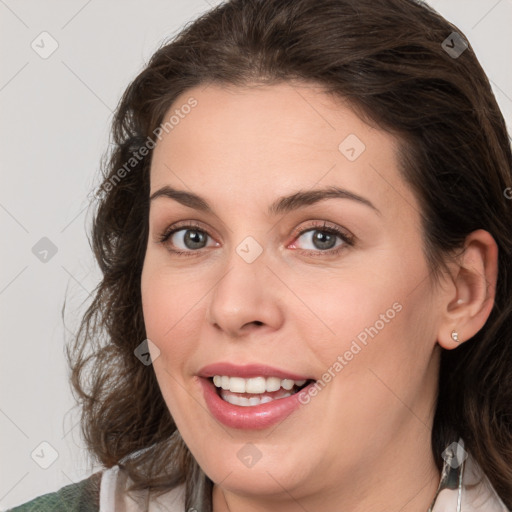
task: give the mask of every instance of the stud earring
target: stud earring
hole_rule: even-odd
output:
[[[458,343],[460,342],[457,331],[453,330],[451,333],[452,340]]]

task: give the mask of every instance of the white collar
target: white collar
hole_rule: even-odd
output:
[[[457,460],[457,455],[452,452],[449,456],[445,456],[439,487],[433,502],[428,512],[510,512],[505,506],[481,468],[472,456],[463,450],[464,443],[460,438],[458,444],[464,454],[464,460]]]
[[[103,472],[102,477],[100,491],[100,512],[183,512],[185,509],[185,484],[179,485],[161,496],[149,498],[149,491],[145,490],[126,493],[126,489],[131,482],[126,473],[117,466],[117,465]]]

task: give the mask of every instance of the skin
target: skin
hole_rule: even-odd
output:
[[[284,83],[270,86],[231,87],[215,85],[188,90],[175,101],[169,113],[194,96],[198,105],[156,144],[151,167],[151,194],[166,185],[202,196],[215,213],[205,213],[163,196],[151,201],[149,236],[141,282],[144,317],[148,337],[161,351],[153,365],[164,399],[189,449],[214,484],[214,512],[286,511],[416,512],[428,509],[441,478],[432,458],[430,440],[435,401],[440,350],[457,347],[450,334],[456,328],[463,343],[484,325],[492,307],[497,255],[495,243],[483,230],[468,236],[466,251],[458,260],[450,260],[449,271],[434,283],[424,255],[418,201],[399,173],[396,139],[385,131],[365,124],[347,105],[311,85]],[[230,429],[217,422],[208,411],[196,374],[204,365],[221,361],[267,364],[319,380],[350,347],[354,339],[397,303],[402,307],[313,399],[279,424],[263,430]],[[325,186],[338,186],[369,200],[376,209],[351,199],[330,198],[280,215],[267,215],[267,207],[278,197]],[[353,246],[336,237],[336,255],[312,241],[312,220],[350,232],[354,239]],[[183,230],[162,244],[158,236],[180,221],[195,221],[208,236],[202,249],[184,245]],[[349,134],[355,134],[367,148],[352,162],[337,148]],[[251,264],[242,259],[235,249],[249,235],[265,250]],[[236,453],[249,442],[261,452],[260,460],[248,469]],[[191,255],[174,255],[170,249],[195,252]]]

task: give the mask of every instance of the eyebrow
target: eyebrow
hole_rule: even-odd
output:
[[[324,200],[333,198],[353,200],[369,207],[379,214],[381,213],[369,200],[345,189],[333,186],[306,191],[299,191],[287,196],[280,197],[271,204],[268,209],[268,215],[275,216],[282,213],[286,213]],[[173,199],[185,206],[208,213],[213,213],[213,210],[207,202],[201,197],[193,193],[181,190],[174,189],[169,186],[164,186],[153,193],[150,197],[150,201],[162,197]]]

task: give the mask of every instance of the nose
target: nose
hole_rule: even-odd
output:
[[[282,283],[276,278],[275,273],[268,268],[264,250],[253,262],[245,259],[234,249],[227,259],[222,274],[213,288],[212,293],[208,295],[207,322],[230,338],[239,338],[256,330],[263,331],[273,331],[279,329],[283,323],[283,306],[285,298]]]

